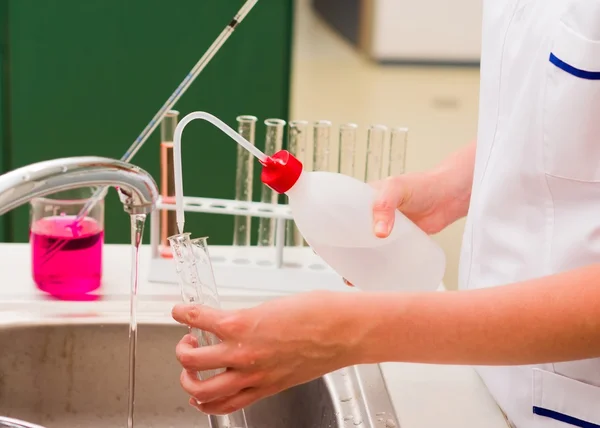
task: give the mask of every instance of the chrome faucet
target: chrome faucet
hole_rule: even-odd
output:
[[[44,427],[26,422],[20,420],[3,417],[0,416],[0,428],[44,428]]]
[[[117,189],[120,199],[124,206],[125,211],[130,214],[147,214],[154,210],[159,194],[157,186],[152,177],[145,171],[131,164],[117,160],[99,157],[71,157],[40,162],[16,169],[0,176],[0,216],[5,213],[35,198],[58,192],[82,187],[113,186]]]
[[[159,195],[157,185],[151,176],[145,171],[135,166],[121,161],[99,157],[73,157],[35,163],[12,171],[0,176],[0,216],[35,198],[58,192],[82,187],[111,186],[115,187],[126,212],[130,214],[147,214],[153,211]],[[0,416],[0,428],[44,428],[44,427],[18,420]]]

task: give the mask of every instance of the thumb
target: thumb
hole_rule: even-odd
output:
[[[205,305],[191,304],[177,304],[172,310],[172,316],[177,322],[206,331],[208,331],[216,334],[216,326],[218,322],[223,316],[223,312]]]
[[[377,194],[372,207],[373,213],[373,227],[374,233],[377,237],[382,238],[388,237],[394,227],[395,211],[403,199],[401,189],[397,180],[391,178],[383,181],[379,187]]]

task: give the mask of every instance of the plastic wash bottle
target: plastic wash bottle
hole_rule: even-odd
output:
[[[263,183],[277,192],[288,196],[295,223],[306,241],[323,260],[341,276],[362,290],[375,291],[428,291],[438,289],[443,277],[446,263],[444,252],[430,237],[397,210],[393,230],[387,238],[379,238],[374,235],[372,213],[375,191],[370,185],[348,176],[330,172],[304,172],[301,162],[287,151],[281,150],[264,161],[261,176]]]

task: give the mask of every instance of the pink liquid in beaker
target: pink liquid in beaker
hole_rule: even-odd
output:
[[[87,218],[79,222],[76,230],[72,230],[75,223],[75,216],[63,216],[59,217],[47,217],[39,220],[31,226],[30,239],[32,250],[32,260],[33,278],[39,289],[63,300],[90,300],[86,294],[97,289],[100,285],[102,274],[102,252],[104,231],[94,219]]]

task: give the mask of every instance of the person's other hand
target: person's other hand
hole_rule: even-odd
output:
[[[200,305],[178,305],[173,310],[173,318],[180,323],[216,334],[222,342],[217,345],[198,348],[196,339],[187,334],[176,347],[176,355],[183,368],[180,380],[185,391],[192,396],[190,403],[207,414],[227,414],[247,406],[258,400],[299,384],[307,382],[337,369],[355,364],[361,339],[360,326],[355,326],[352,314],[354,303],[347,301],[351,297],[345,293],[314,292],[278,299],[250,309],[235,311],[223,311]],[[227,368],[225,372],[205,381],[197,380],[196,371]]]
[[[373,207],[373,228],[376,236],[382,238],[387,237],[393,229],[395,217],[395,211],[399,210],[425,232],[429,234],[437,233],[447,226],[452,220],[443,202],[444,196],[440,190],[442,186],[432,173],[411,173],[370,183],[378,191]]]

